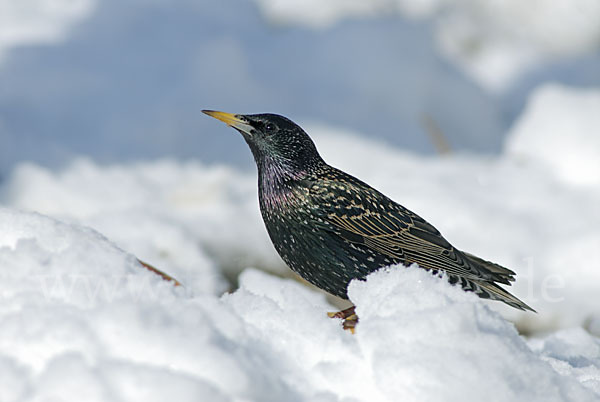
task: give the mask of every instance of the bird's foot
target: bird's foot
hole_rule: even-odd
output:
[[[327,313],[330,318],[338,318],[343,319],[343,330],[349,330],[353,335],[355,332],[355,328],[357,323],[359,319],[355,312],[355,306],[336,312],[329,312]]]

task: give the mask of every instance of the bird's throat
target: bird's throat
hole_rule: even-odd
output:
[[[295,197],[295,187],[298,181],[306,176],[306,172],[302,170],[293,169],[288,166],[278,163],[266,163],[259,166],[259,195],[261,207],[267,209],[280,208],[294,203]]]

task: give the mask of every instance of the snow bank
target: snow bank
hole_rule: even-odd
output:
[[[357,312],[361,320],[357,338],[360,349],[370,365],[378,387],[388,400],[450,401],[479,400],[484,394],[488,400],[575,400],[592,398],[591,394],[583,391],[575,381],[569,380],[566,368],[558,375],[527,347],[526,343],[517,334],[513,326],[487,308],[473,295],[461,291],[419,269],[393,269],[386,272],[379,272],[370,276],[367,282],[354,282],[350,288],[350,297],[357,306]],[[576,355],[594,356],[585,366],[591,373],[590,389],[597,385],[598,372],[594,360],[598,358],[600,341],[587,334],[578,334],[594,348],[588,353],[577,347],[562,355],[571,359]],[[560,359],[557,355],[557,360],[571,368],[572,360]],[[573,344],[577,342],[566,336]]]
[[[600,355],[600,344],[598,338],[591,337],[587,332],[580,328],[570,328],[572,329],[562,330],[546,337],[529,341],[530,348],[537,354],[541,356],[542,360],[547,361],[559,374],[575,378],[597,394],[600,394],[600,367],[597,363],[598,356]]]
[[[492,388],[495,392],[487,398],[495,401],[530,400],[593,400],[597,393],[600,342],[583,332],[562,332],[559,354],[554,337],[540,339],[531,350],[510,324],[483,305],[481,301],[416,268],[398,268],[373,274],[366,282],[353,283],[349,292],[362,318],[355,336],[342,330],[338,321],[327,318],[324,297],[291,280],[283,280],[255,270],[247,270],[241,276],[239,290],[222,296],[191,294],[136,266],[135,258],[121,250],[94,231],[30,213],[0,209],[0,221],[7,224],[0,245],[0,292],[2,299],[0,310],[0,395],[3,401],[32,400],[95,400],[160,401],[170,398],[181,400],[331,401],[340,400],[378,401],[407,400],[477,400]],[[59,292],[58,281],[66,286],[67,292]],[[55,281],[49,291],[45,282]]]
[[[186,293],[183,288],[176,288],[138,265],[134,256],[124,252],[95,231],[75,225],[62,223],[46,217],[2,208],[0,214],[3,229],[0,241],[0,293],[2,301],[0,308],[0,385],[1,401],[36,400],[68,401],[73,399],[91,401],[122,400],[164,400],[168,397],[175,397],[179,400],[225,400],[220,392],[207,382],[170,370],[169,363],[176,364],[175,350],[168,351],[165,344],[177,341],[176,336],[163,338],[164,346],[156,347],[156,339],[162,335],[152,328],[162,328],[165,332],[173,331],[169,323],[181,309],[169,313],[169,305]],[[181,320],[189,323],[189,317]]]
[[[37,211],[67,220],[84,223],[97,229],[140,258],[189,283],[194,280],[194,290],[204,293],[220,294],[225,288],[222,272],[233,278],[244,268],[250,265],[256,265],[281,273],[284,267],[270,244],[260,216],[256,192],[256,179],[224,167],[208,167],[198,162],[179,162],[171,160],[123,165],[100,166],[85,158],[74,161],[62,170],[53,171],[27,162],[17,167],[0,190],[0,202],[22,209]]]
[[[548,84],[539,88],[530,96],[530,100],[525,110],[509,134],[507,140],[507,152],[529,162],[534,161],[539,163],[563,181],[577,185],[588,185],[597,188],[600,183],[600,89],[576,89],[554,84]]]

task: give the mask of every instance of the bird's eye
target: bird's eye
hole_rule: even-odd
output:
[[[267,123],[264,128],[264,131],[267,133],[271,133],[275,131],[276,127],[275,125],[271,123]]]

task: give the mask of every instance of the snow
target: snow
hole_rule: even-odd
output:
[[[593,0],[551,0],[526,2],[511,0],[486,2],[472,1],[454,1],[448,12],[439,16],[437,34],[438,42],[445,54],[479,82],[490,90],[501,91],[513,84],[522,76],[541,64],[549,64],[560,58],[571,57],[589,52],[597,51],[600,44],[600,3]]]
[[[498,157],[457,154],[435,157],[412,154],[354,133],[317,124],[306,125],[326,160],[369,182],[435,224],[458,247],[509,266],[518,273],[511,291],[540,312],[524,313],[461,291],[417,268],[394,267],[374,273],[364,282],[353,282],[348,292],[360,318],[355,336],[342,330],[339,320],[329,319],[325,313],[336,309],[322,293],[273,274],[289,274],[269,244],[258,210],[255,173],[221,166],[172,159],[104,165],[81,157],[56,170],[24,161],[0,184],[0,299],[0,401],[85,400],[161,401],[171,397],[180,400],[316,401],[479,400],[483,394],[492,401],[589,401],[600,398],[600,349],[597,286],[600,282],[598,261],[588,258],[600,242],[598,234],[600,193],[587,164],[572,166],[544,151],[549,143],[592,163],[600,158],[600,147],[591,147],[597,131],[597,92],[550,85],[537,90],[509,136],[505,153]],[[176,287],[138,265],[137,257],[176,277],[184,286]],[[533,337],[520,336],[510,320]],[[345,152],[338,152],[342,139],[346,145]]]
[[[64,169],[55,171],[28,163],[18,166],[0,190],[0,197],[5,203],[21,209],[34,210],[66,220],[85,223],[100,230],[124,248],[133,252],[140,258],[161,266],[176,278],[194,282],[196,291],[216,294],[226,289],[222,271],[234,277],[243,267],[256,264],[281,272],[282,264],[270,245],[259,215],[255,179],[241,175],[226,167],[209,168],[198,162],[181,162],[166,160],[125,165],[100,166],[87,159],[77,159]],[[219,262],[219,270],[214,261],[215,257]],[[241,226],[235,222],[247,222]]]
[[[431,123],[439,127],[453,151],[500,153],[504,136],[524,103],[530,89],[547,80],[581,86],[600,86],[600,56],[595,47],[582,46],[570,56],[561,53],[529,72],[515,73],[515,83],[493,93],[480,85],[464,65],[478,64],[483,54],[501,54],[493,59],[503,61],[502,53],[516,52],[518,62],[532,58],[519,50],[517,41],[525,40],[530,28],[546,18],[543,12],[526,13],[512,25],[509,10],[519,11],[514,2],[384,1],[280,2],[283,9],[296,5],[292,15],[304,13],[310,17],[326,12],[344,19],[319,29],[270,18],[260,2],[233,0],[223,2],[178,0],[128,1],[96,1],[84,12],[71,11],[88,2],[73,0],[0,0],[0,29],[29,26],[27,20],[38,21],[31,28],[50,26],[63,33],[58,39],[51,35],[26,42],[11,42],[0,62],[0,177],[5,177],[19,161],[30,160],[55,168],[77,156],[89,155],[101,163],[117,163],[169,157],[180,159],[200,158],[205,162],[234,164],[248,169],[252,162],[245,146],[234,135],[212,136],[215,125],[198,111],[205,108],[246,113],[274,112],[292,116],[299,122],[320,122],[370,135],[415,152],[436,153],[428,134]],[[458,61],[447,61],[437,40],[440,22],[449,12],[466,14],[464,27],[476,26],[451,43],[457,43]],[[589,35],[600,23],[542,23],[569,32],[555,35],[555,43],[565,37],[568,44],[572,35]],[[388,3],[372,11],[342,12],[335,7],[372,7]],[[494,67],[481,62],[481,70],[493,77],[503,77]],[[491,2],[499,8],[507,5],[497,22]],[[584,19],[594,21],[594,9],[585,9]],[[575,9],[567,9],[558,18],[577,15]],[[496,45],[502,35],[510,35],[503,46]],[[70,19],[55,19],[54,15],[79,15]],[[425,19],[404,18],[405,13],[420,15]],[[516,26],[524,31],[521,39],[513,32]],[[537,2],[517,3],[522,7],[534,7]],[[479,12],[468,12],[474,7],[485,8]],[[442,38],[453,38],[459,34],[444,34]],[[488,46],[488,38],[497,38]]]
[[[316,28],[324,28],[344,18],[373,15],[383,6],[385,5],[386,1],[379,0],[368,2],[357,0],[337,0],[326,2],[321,2],[313,0],[303,1],[269,0],[256,0],[258,5],[267,18],[277,24],[288,24],[301,23]]]
[[[576,89],[554,84],[547,84],[534,92],[524,114],[511,131],[507,139],[507,152],[527,160],[534,159],[548,169],[553,170],[553,174],[564,182],[587,186],[600,186],[600,136],[593,133],[600,133],[600,89],[591,88],[584,90]]]
[[[473,295],[459,292],[443,281],[435,280],[425,272],[415,269],[408,271],[392,269],[388,273],[380,272],[371,276],[367,283],[355,282],[350,289],[351,298],[357,305],[357,312],[361,318],[361,330],[357,335],[361,350],[370,363],[379,386],[388,400],[476,400],[494,388],[494,394],[485,398],[492,400],[550,400],[566,396],[575,400],[591,397],[573,382],[565,381],[542,364],[510,324],[478,302]],[[528,386],[535,381],[536,387]]]
[[[597,357],[600,353],[600,343],[598,339],[591,336],[581,328],[573,328],[560,331],[541,339],[533,339],[528,343],[533,351],[541,356],[542,360],[547,361],[556,371],[562,375],[574,377],[584,385],[598,394],[600,390],[600,382],[599,378],[600,368],[597,361]]]
[[[267,0],[218,2],[101,2],[90,0],[0,0],[0,353],[0,401],[398,401],[478,400],[589,401],[600,399],[600,261],[595,257],[600,240],[600,142],[598,59],[600,12],[596,0],[487,2],[438,0],[316,1]],[[208,106],[234,112],[280,112],[296,120],[311,134],[326,161],[363,179],[434,224],[455,246],[512,268],[518,275],[510,291],[539,311],[535,315],[476,298],[415,267],[391,267],[350,285],[349,294],[361,319],[353,336],[324,313],[339,309],[334,300],[294,279],[271,246],[258,210],[255,172],[248,149],[236,133],[197,113]],[[420,121],[430,119],[448,139],[453,152],[442,156],[415,154],[431,148]],[[140,266],[138,257],[181,281],[177,287]],[[496,155],[468,154],[464,149],[496,151]],[[447,65],[439,53],[463,71],[464,75]],[[586,88],[564,86],[570,81]]]
[[[84,19],[93,11],[94,0],[21,0],[17,2],[9,0],[0,0],[0,61],[11,48],[30,44],[47,43],[57,43],[65,37],[69,28]]]
[[[417,268],[383,270],[370,276],[367,282],[353,282],[349,292],[361,318],[356,336],[342,330],[339,323],[324,314],[330,308],[323,296],[295,282],[248,268],[240,277],[240,289],[222,296],[193,295],[136,266],[136,260],[93,230],[63,223],[40,215],[1,209],[0,220],[8,223],[14,238],[3,240],[0,253],[3,268],[0,355],[3,401],[34,400],[90,400],[161,401],[168,397],[180,400],[371,400],[472,400],[493,387],[496,391],[490,400],[509,401],[524,397],[530,400],[592,400],[597,393],[597,367],[600,360],[600,342],[582,331],[543,339],[530,348],[509,323],[472,296]],[[48,280],[69,282],[68,292],[49,292],[44,283]],[[558,349],[556,339],[564,339]]]
[[[463,0],[381,0],[368,2],[352,1],[331,1],[326,3],[306,0],[257,0],[264,14],[276,23],[299,24],[322,28],[347,18],[372,17],[399,13],[409,18],[432,19],[435,26],[438,45],[443,54],[488,90],[501,92],[509,87],[522,76],[541,64],[550,63],[557,59],[596,51],[600,45],[600,3],[594,0],[552,0],[525,2],[517,0],[491,1]]]

